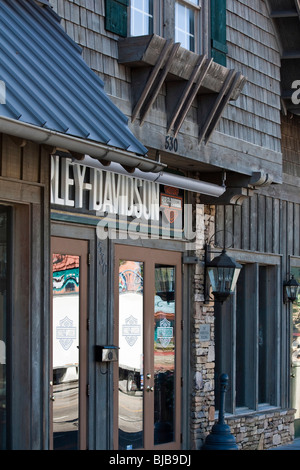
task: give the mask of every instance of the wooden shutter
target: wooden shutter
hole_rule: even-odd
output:
[[[129,0],[105,0],[105,28],[109,31],[117,34],[123,37],[127,37],[127,9]]]
[[[214,61],[226,67],[226,56],[227,52],[226,35],[226,0],[211,0],[211,53]]]

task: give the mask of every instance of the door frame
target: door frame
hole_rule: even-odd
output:
[[[182,371],[181,367],[182,335],[182,254],[180,251],[163,250],[155,248],[137,247],[132,245],[118,244],[114,244],[114,344],[118,346],[119,340],[119,293],[118,289],[119,281],[119,259],[143,262],[145,263],[144,270],[144,276],[146,280],[148,288],[144,290],[143,302],[147,309],[154,311],[154,295],[155,291],[154,278],[154,266],[159,263],[172,265],[176,267],[175,288],[175,303],[176,307],[175,326],[175,421],[175,437],[174,441],[158,445],[154,445],[154,431],[152,434],[145,432],[144,437],[144,450],[159,450],[168,449],[178,450],[181,446],[181,391]],[[118,361],[114,365],[114,415],[113,419],[114,427],[114,449],[118,451]],[[144,351],[153,351],[154,339],[154,328],[148,327],[154,318],[149,313],[147,326],[147,320],[143,322],[144,333],[144,339],[143,343]],[[150,423],[150,429],[154,430],[154,399],[148,401],[149,406],[144,406],[143,420]],[[144,354],[144,376],[149,371],[154,378],[153,369],[153,353],[148,354]],[[146,399],[155,395],[149,394],[145,394]],[[147,315],[146,310],[144,308],[144,319]],[[144,391],[146,388],[146,383],[144,378]],[[142,429],[146,430],[145,423]]]
[[[79,301],[79,365],[80,369],[79,378],[79,449],[87,449],[87,434],[88,408],[87,403],[88,365],[88,271],[88,263],[89,241],[75,238],[68,238],[51,235],[50,278],[50,341],[49,396],[49,414],[50,418],[49,425],[49,431],[50,449],[53,449],[53,403],[51,399],[53,395],[53,296],[52,276],[53,270],[52,254],[57,253],[80,256]]]

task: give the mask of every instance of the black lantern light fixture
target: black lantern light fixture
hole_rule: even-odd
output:
[[[234,292],[239,275],[242,268],[242,265],[235,261],[235,260],[228,256],[224,247],[220,255],[215,257],[211,261],[210,256],[211,251],[210,245],[205,245],[205,269],[206,299],[210,296],[208,295],[209,287],[207,284],[207,276],[210,282],[215,300],[222,303]]]
[[[295,280],[293,274],[290,279],[284,285],[284,299],[285,303],[288,302],[292,302],[292,303],[298,298],[300,286],[296,279]]]

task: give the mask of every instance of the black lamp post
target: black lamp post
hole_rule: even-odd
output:
[[[231,434],[230,427],[225,422],[224,416],[225,410],[225,396],[229,379],[227,374],[222,374],[220,378],[220,384],[221,388],[220,393],[220,404],[219,417],[218,422],[213,425],[211,432],[206,438],[204,445],[202,449],[205,450],[238,450],[238,447],[236,443],[236,440],[233,434]]]
[[[208,259],[209,248],[206,245],[206,268],[212,288],[212,292],[214,296],[216,301],[223,302],[233,293],[235,288],[242,265],[241,265],[227,255],[227,254],[224,248],[221,254],[210,261]]]
[[[296,280],[293,275],[292,275],[290,280],[285,283],[284,286],[284,297],[285,301],[287,301],[294,302],[298,297],[300,285],[299,284]]]

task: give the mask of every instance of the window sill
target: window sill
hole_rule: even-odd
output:
[[[245,407],[238,408],[234,414],[230,413],[225,413],[225,414],[224,418],[229,420],[238,418],[244,416],[254,415],[266,413],[270,413],[282,409],[281,407],[267,404],[261,404],[263,405],[259,405],[257,410],[250,409]],[[215,415],[215,419],[218,419],[218,411],[216,411]]]

